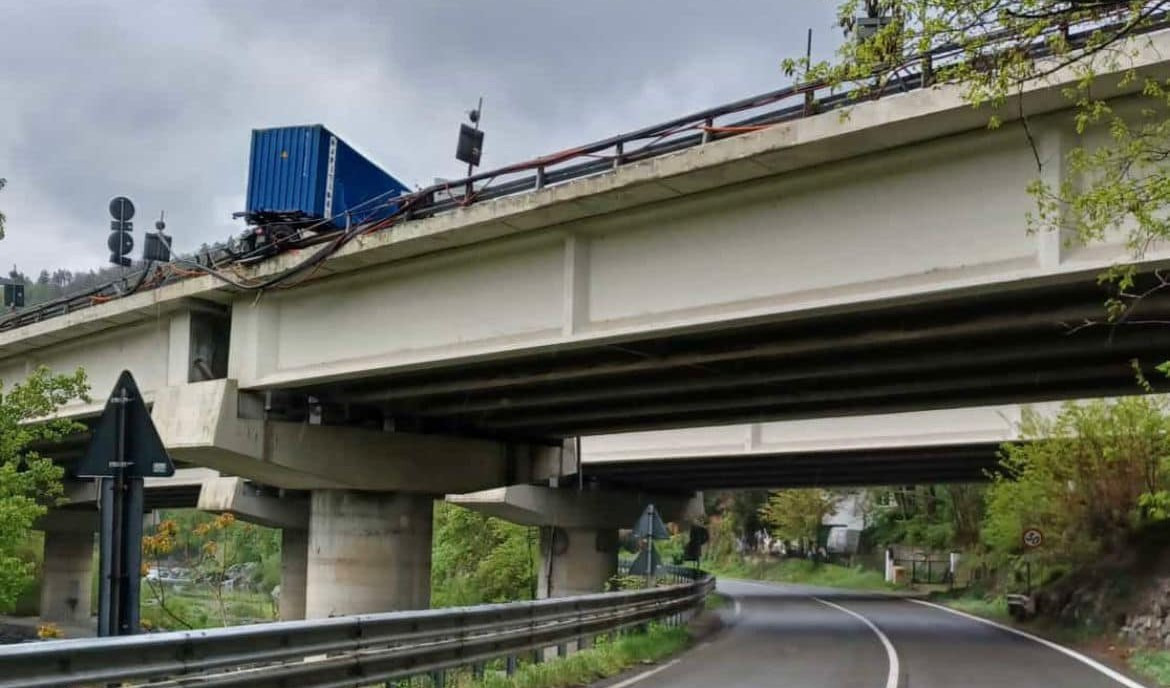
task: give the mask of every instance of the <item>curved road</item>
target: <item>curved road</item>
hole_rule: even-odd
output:
[[[1056,686],[1063,688],[1142,688],[1142,684],[1074,653],[969,617],[915,601],[861,593],[804,586],[720,580],[718,590],[735,601],[722,611],[728,628],[694,650],[658,668],[613,683],[610,688],[746,688],[767,687],[826,688],[1002,688]]]

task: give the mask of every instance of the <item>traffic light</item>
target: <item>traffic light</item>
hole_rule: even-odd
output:
[[[135,209],[130,199],[120,196],[110,200],[109,211],[113,219],[110,224],[111,233],[108,239],[107,245],[111,253],[109,261],[113,264],[128,267],[133,263],[130,254],[135,244],[131,235],[132,227],[131,219],[134,215]]]
[[[4,307],[20,308],[24,307],[25,301],[24,284],[18,283],[5,283],[3,286],[3,303]]]

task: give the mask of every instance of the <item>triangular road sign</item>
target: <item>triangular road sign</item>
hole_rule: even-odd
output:
[[[633,529],[633,534],[639,538],[644,538],[648,536],[655,540],[665,540],[670,538],[669,534],[662,520],[653,504],[647,506],[635,525]]]
[[[80,477],[114,477],[119,467],[123,468],[125,477],[168,477],[174,475],[174,468],[130,371],[123,371],[119,377],[102,415],[94,429],[93,436],[82,459],[77,466],[76,475]],[[119,457],[119,437],[126,444]]]
[[[661,558],[655,549],[652,547],[649,549],[642,549],[637,555],[635,559],[630,566],[629,575],[648,575],[657,571],[661,568],[662,564]]]

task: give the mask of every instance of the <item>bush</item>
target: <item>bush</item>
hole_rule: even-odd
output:
[[[440,501],[435,504],[432,570],[432,607],[442,607],[532,599],[536,584],[536,561],[538,557],[538,539],[536,529],[514,524]]]
[[[1162,400],[1151,397],[1131,397],[1112,402],[1097,401],[1083,404],[1067,403],[1052,420],[1028,411],[1021,425],[1021,435],[1028,441],[1004,446],[1001,453],[1002,474],[996,476],[987,493],[987,515],[983,530],[983,541],[1003,559],[1023,552],[1022,534],[1026,528],[1039,528],[1045,536],[1044,544],[1029,555],[1041,565],[1060,563],[1075,566],[1091,562],[1103,552],[1118,550],[1135,528],[1168,515],[1158,504],[1166,502],[1170,480],[1170,423]]]

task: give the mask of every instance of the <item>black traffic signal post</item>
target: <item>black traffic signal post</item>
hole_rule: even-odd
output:
[[[109,211],[112,218],[110,225],[111,233],[108,239],[107,245],[110,251],[110,263],[124,267],[128,267],[133,263],[130,254],[134,246],[133,238],[130,233],[133,227],[131,220],[134,216],[135,210],[133,203],[127,197],[119,196],[110,200]]]
[[[132,375],[127,371],[122,371],[93,433],[93,437],[76,472],[79,477],[94,477],[100,479],[100,568],[98,636],[130,635],[139,632],[139,618],[142,523],[144,508],[144,477],[167,477],[174,474],[174,467],[167,454]]]

